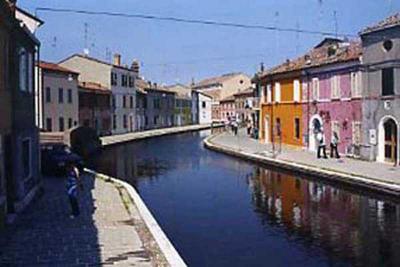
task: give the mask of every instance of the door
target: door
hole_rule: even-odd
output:
[[[265,130],[264,135],[265,143],[270,143],[270,120],[268,116],[265,119]]]
[[[14,185],[13,174],[13,166],[12,162],[13,158],[12,147],[12,139],[9,135],[5,137],[4,142],[4,155],[8,155],[4,158],[4,172],[6,180],[6,187],[7,209],[7,213],[14,213],[15,211],[14,207],[15,195]]]
[[[397,140],[397,126],[395,122],[391,119],[388,120],[388,121],[384,123],[384,128],[385,136],[384,145],[385,161],[389,162],[394,163],[397,161],[397,145],[398,147]]]

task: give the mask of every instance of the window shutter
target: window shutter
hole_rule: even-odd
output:
[[[271,86],[269,83],[267,86],[267,97],[266,95],[267,99],[267,103],[271,103],[272,101],[272,95]]]
[[[294,91],[293,100],[296,102],[300,102],[300,81],[298,80],[294,80]]]
[[[279,82],[278,82],[276,83],[275,84],[275,102],[280,102],[281,100],[281,86]]]

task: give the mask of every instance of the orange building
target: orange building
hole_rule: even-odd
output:
[[[302,124],[302,109],[301,98],[302,94],[301,73],[296,66],[289,61],[279,66],[259,74],[256,81],[261,94],[260,136],[261,139],[268,143],[289,145],[299,147],[303,147]]]

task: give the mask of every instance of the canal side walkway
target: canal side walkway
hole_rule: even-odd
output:
[[[380,163],[363,161],[355,159],[342,157],[341,159],[318,159],[314,153],[304,150],[282,147],[281,153],[273,153],[271,145],[261,143],[260,141],[248,137],[242,130],[238,136],[234,136],[230,133],[226,132],[208,137],[204,142],[205,146],[210,149],[246,159],[256,162],[262,163],[276,167],[298,172],[303,174],[321,177],[353,185],[359,185],[373,190],[377,190],[400,196],[400,167],[396,167]]]
[[[209,129],[213,126],[210,124],[199,124],[197,125],[191,125],[175,127],[164,128],[131,133],[115,135],[103,137],[101,139],[103,146],[107,146],[112,145],[138,140],[166,135],[175,134],[194,131],[197,131]],[[219,127],[219,125],[215,125],[215,127]]]
[[[0,235],[0,266],[97,266],[101,265],[130,266],[170,266],[146,227],[135,205],[129,205],[129,199],[126,192],[114,183],[96,177],[92,174],[84,174],[83,188],[80,192],[79,201],[82,214],[76,218],[70,218],[70,207],[65,191],[65,180],[60,177],[43,178],[43,193],[19,216],[14,224],[8,226]]]

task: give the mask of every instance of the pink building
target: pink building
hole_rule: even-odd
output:
[[[219,105],[220,107],[220,117],[221,121],[226,122],[228,121],[236,118],[235,100],[234,96],[230,96],[221,100]]]
[[[348,43],[335,39],[326,39],[304,56],[303,81],[303,93],[302,97],[303,109],[303,131],[304,143],[310,150],[315,151],[317,146],[316,133],[322,129],[325,135],[326,142],[328,148],[334,130],[338,134],[340,141],[338,148],[340,153],[350,155],[358,156],[361,143],[362,101],[361,103],[362,84],[360,66],[361,46],[359,42],[352,42]]]

